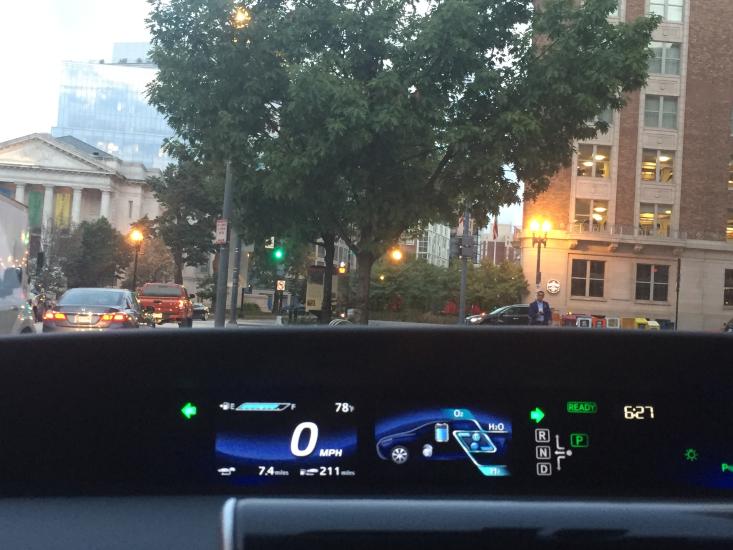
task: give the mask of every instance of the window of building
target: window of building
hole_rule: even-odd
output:
[[[665,183],[669,183],[673,181],[673,169],[675,152],[671,151],[664,151],[644,149],[642,155],[641,177],[642,181]]]
[[[647,95],[645,101],[645,110],[644,123],[645,127],[654,128],[677,129],[677,98],[668,96]]]
[[[609,17],[613,17],[618,18],[619,16],[619,8],[622,1],[623,0],[618,0],[617,6],[609,13]]]
[[[670,236],[671,230],[671,223],[673,211],[671,205],[642,203],[640,206],[639,226],[640,234],[650,236]]]
[[[733,306],[733,269],[725,269],[724,276],[724,306]]]
[[[605,261],[601,261],[580,259],[573,259],[571,271],[571,296],[590,297],[597,297],[602,298],[604,294]]]
[[[132,219],[133,215],[133,201],[128,201],[128,218]]]
[[[635,300],[666,302],[668,297],[669,275],[669,265],[645,264],[637,264],[636,275],[636,283]]]
[[[611,148],[608,146],[584,144],[579,144],[578,149],[577,176],[588,177],[606,178],[610,177],[610,164]]]
[[[733,156],[732,154],[729,160],[728,171],[728,190],[733,190]]]
[[[577,230],[581,232],[594,231],[603,231],[607,222],[608,210],[608,201],[604,200],[582,199],[576,199],[575,204],[575,214],[574,223]]]
[[[679,43],[657,42],[651,42],[651,48],[654,56],[649,59],[649,72],[659,74],[680,75],[680,56],[681,46]]]
[[[733,241],[733,209],[728,209],[727,213],[726,236],[727,241]]]
[[[650,13],[660,15],[667,22],[671,22],[678,23],[682,21],[683,17],[683,12],[684,0],[650,0]]]

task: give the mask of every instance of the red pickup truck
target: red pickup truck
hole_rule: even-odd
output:
[[[145,283],[138,292],[138,300],[142,309],[151,317],[155,324],[177,322],[181,328],[191,328],[193,321],[193,308],[191,300],[195,295],[189,295],[182,285],[167,283]]]

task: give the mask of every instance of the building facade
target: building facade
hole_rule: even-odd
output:
[[[131,224],[146,215],[153,219],[159,212],[159,204],[144,183],[148,177],[160,175],[160,170],[148,169],[141,164],[126,162],[70,137],[54,138],[48,134],[34,134],[0,143],[0,192],[28,206],[32,250],[41,250],[43,234],[51,227],[67,229],[84,221],[90,221],[103,217],[107,218],[113,227],[124,234],[128,232]]]
[[[493,225],[479,231],[478,240],[477,260],[479,264],[485,260],[495,264],[499,264],[505,262],[520,262],[520,248],[515,245],[515,240],[521,232],[521,229],[511,224],[497,224],[497,235],[494,239]]]
[[[450,243],[451,231],[449,226],[444,224],[430,223],[419,235],[407,237],[401,239],[400,246],[404,248],[407,253],[415,258],[423,260],[432,265],[443,267],[448,267],[450,258]]]
[[[647,13],[658,13],[664,20],[654,32],[647,87],[630,95],[627,106],[620,112],[604,114],[611,123],[609,133],[577,144],[572,166],[557,173],[548,191],[524,207],[524,231],[521,239],[523,268],[529,280],[534,280],[538,250],[529,229],[532,220],[547,220],[553,225],[541,254],[541,287],[554,291],[547,297],[557,311],[676,320],[680,329],[717,330],[733,315],[733,55],[733,42],[727,24],[733,17],[733,3],[729,0],[621,0],[615,19],[630,21]]]
[[[162,169],[172,160],[162,151],[163,141],[174,135],[163,116],[147,102],[146,87],[157,75],[157,67],[148,61],[146,53],[148,48],[147,44],[116,44],[114,56],[135,55],[140,57],[115,57],[112,62],[65,62],[63,66],[62,82],[59,96],[58,123],[52,130],[53,137],[71,135],[125,161],[142,163],[149,167]]]

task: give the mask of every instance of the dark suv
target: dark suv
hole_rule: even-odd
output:
[[[495,325],[500,326],[523,325],[529,325],[528,304],[515,304],[501,307],[489,313],[476,318],[471,319],[468,324],[477,325]]]

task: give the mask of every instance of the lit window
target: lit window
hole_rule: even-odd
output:
[[[606,225],[608,214],[608,201],[603,200],[581,199],[576,199],[575,204],[575,215],[574,222],[575,230],[579,232],[596,231],[603,231]]]
[[[660,15],[667,22],[671,22],[678,23],[682,21],[683,17],[683,12],[684,0],[650,0],[650,13]]]
[[[733,190],[733,156],[732,154],[729,161],[728,170],[728,190]]]
[[[649,59],[649,72],[659,74],[680,75],[680,43],[651,42],[651,48],[654,56]]]
[[[666,302],[668,297],[669,275],[669,265],[645,264],[637,264],[636,277],[636,283],[635,300]]]
[[[669,183],[673,181],[674,152],[644,149],[642,156],[641,177],[642,181],[664,183]]]
[[[578,147],[577,176],[588,177],[606,178],[610,177],[610,162],[611,148],[608,146],[581,144]]]
[[[671,205],[641,203],[640,205],[639,230],[641,235],[669,237],[671,232],[671,223],[673,211]]]
[[[654,128],[677,129],[677,97],[646,95],[645,106],[644,126],[650,128]]]
[[[605,262],[592,260],[578,259],[573,259],[571,271],[571,296],[592,297],[603,297],[604,291]]]
[[[733,240],[733,209],[728,209],[727,214],[726,235],[726,239],[730,241]]]
[[[724,274],[724,306],[733,306],[733,269],[725,269]]]

